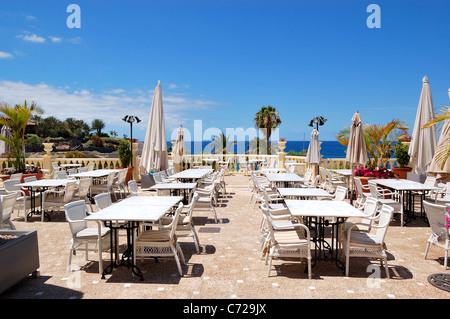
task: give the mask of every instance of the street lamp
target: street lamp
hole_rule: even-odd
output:
[[[321,116],[315,116],[310,122],[308,126],[309,126],[313,127],[315,123],[316,124],[316,128],[318,131],[318,127],[324,125],[324,123],[328,120]]]
[[[130,123],[130,131],[131,135],[130,142],[131,160],[131,167],[133,167],[133,163],[132,144],[133,139],[132,136],[132,127],[134,122],[139,123],[141,120],[136,116],[130,115],[126,115],[122,120],[128,123]]]

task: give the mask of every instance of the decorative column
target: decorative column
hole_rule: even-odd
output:
[[[284,150],[286,146],[286,139],[284,138],[280,138],[279,145],[280,152],[279,150],[278,155],[277,167],[280,168],[285,168],[285,157],[287,153],[284,152]]]
[[[43,172],[47,172],[51,175],[53,171],[53,169],[52,162],[55,161],[56,157],[57,156],[52,155],[51,153],[53,149],[53,143],[43,143],[45,152],[47,153],[44,155],[43,156],[43,161],[42,168]]]

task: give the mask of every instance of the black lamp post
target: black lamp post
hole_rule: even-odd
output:
[[[318,131],[319,126],[325,125],[323,124],[328,120],[321,116],[315,116],[310,122],[308,126],[309,126],[313,127],[315,123],[316,124],[316,128]]]
[[[132,144],[133,139],[132,136],[132,127],[134,122],[139,123],[141,120],[136,116],[130,115],[126,115],[122,120],[128,123],[130,123],[130,131],[131,135],[130,142],[131,160],[131,167],[133,167],[133,163]]]

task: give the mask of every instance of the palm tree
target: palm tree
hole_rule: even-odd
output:
[[[441,169],[443,169],[447,161],[450,157],[450,137],[447,137],[441,145],[439,145],[436,151],[436,158],[437,162],[441,164]],[[439,125],[447,121],[450,121],[450,106],[445,106],[441,108],[440,113],[437,113],[434,119],[432,119],[423,125],[422,128],[428,128],[434,125]]]
[[[105,127],[105,123],[100,119],[94,119],[92,122],[91,126],[91,130],[96,130],[97,132],[97,136],[100,136],[101,134],[102,129]]]
[[[405,122],[398,119],[394,119],[385,125],[373,124],[366,124],[363,129],[364,138],[368,154],[372,161],[369,160],[372,167],[377,167],[384,168],[388,160],[391,156],[397,142],[401,140],[409,134],[406,132],[410,129]],[[347,127],[340,130],[336,136],[336,139],[343,145],[348,146],[348,141],[351,128]]]
[[[236,141],[230,141],[230,136],[226,137],[225,133],[221,132],[220,134],[214,136],[212,142],[208,144],[207,148],[211,150],[214,149],[215,153],[218,154],[222,154],[224,155],[228,153],[231,153],[232,149],[233,146],[236,145]]]
[[[256,114],[254,120],[257,127],[262,131],[266,138],[267,148],[266,148],[269,155],[271,154],[270,146],[270,142],[269,140],[272,133],[272,130],[282,124],[281,119],[277,110],[273,106],[267,105],[269,106],[263,106]]]
[[[33,113],[37,113],[42,114],[43,112],[41,108],[37,106],[35,102],[32,102],[30,106],[25,99],[24,105],[17,104],[13,107],[7,104],[0,104],[0,112],[4,114],[7,117],[0,118],[0,124],[9,127],[12,137],[5,137],[1,136],[0,139],[8,144],[11,148],[10,154],[15,160],[14,165],[17,170],[25,170],[25,130]]]

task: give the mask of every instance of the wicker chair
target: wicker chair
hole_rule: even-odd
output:
[[[69,250],[69,254],[67,267],[67,271],[71,272],[71,266],[72,254],[75,254],[77,250],[84,250],[86,255],[86,260],[88,260],[88,251],[94,251],[98,253],[99,265],[99,273],[103,273],[102,256],[102,252],[110,249],[111,247],[109,228],[100,226],[96,227],[88,227],[86,219],[84,220],[88,213],[87,207],[85,201],[79,200],[64,205],[66,218],[69,224],[72,235],[71,244]]]
[[[378,223],[379,224],[370,226],[377,231],[373,233],[365,232],[367,231],[356,230],[357,227],[362,226],[368,226],[364,223],[355,223],[343,232],[343,252],[346,258],[345,269],[345,275],[349,276],[350,261],[350,257],[366,257],[379,258],[381,261],[381,265],[385,264],[386,275],[389,279],[389,272],[384,240],[392,217],[393,209],[391,206],[383,205],[379,214]]]
[[[450,217],[446,213],[450,207],[449,205],[441,205],[424,201],[423,203],[424,207],[430,226],[431,230],[431,234],[427,242],[425,254],[425,260],[427,257],[430,245],[435,245],[445,250],[444,265],[444,270],[447,270],[448,258],[448,252],[450,248],[450,234],[449,230],[446,226],[446,217]]]
[[[178,239],[175,233],[177,228],[178,220],[183,207],[183,203],[180,203],[170,223],[166,225],[159,224],[157,230],[147,230],[140,233],[136,239],[134,245],[134,253],[133,251],[134,264],[136,264],[136,258],[140,258],[142,260],[148,257],[174,257],[176,261],[179,274],[182,276],[183,274],[180,261],[185,264],[184,255],[178,242]]]
[[[308,278],[311,279],[311,254],[310,231],[304,224],[298,223],[291,223],[285,226],[281,225],[275,225],[274,220],[270,214],[267,214],[268,230],[268,238],[265,249],[269,250],[266,256],[266,264],[268,264],[268,275],[269,277],[273,258],[284,257],[294,257],[307,258]]]
[[[16,229],[14,225],[11,220],[11,218],[18,194],[17,192],[6,195],[4,195],[1,200],[0,221],[0,229],[4,229],[5,226],[9,227],[12,231]]]

